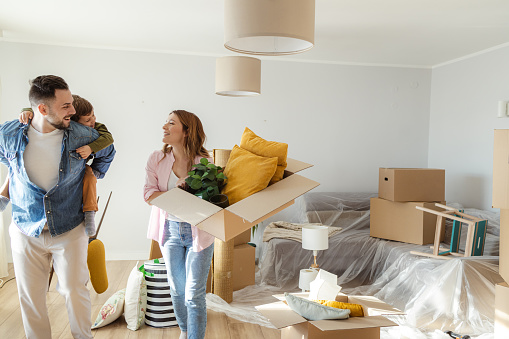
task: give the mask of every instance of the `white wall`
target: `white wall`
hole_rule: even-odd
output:
[[[497,118],[498,100],[509,100],[509,46],[433,69],[432,74],[429,144],[429,167],[446,169],[446,201],[451,202],[458,202],[467,207],[490,209],[492,197],[493,129],[509,129],[509,119]]]
[[[262,60],[262,95],[254,98],[233,98],[217,96],[214,92],[215,58],[207,56],[191,56],[74,48],[0,42],[0,76],[3,88],[0,121],[16,118],[21,107],[27,106],[28,80],[42,74],[58,74],[68,81],[73,92],[87,98],[93,103],[98,120],[106,124],[114,136],[117,156],[105,179],[98,181],[98,192],[104,198],[111,189],[114,193],[99,236],[105,244],[108,259],[144,258],[148,256],[149,241],[145,236],[150,207],[143,202],[144,165],[150,152],[161,147],[162,125],[171,109],[186,109],[199,114],[208,136],[207,148],[230,148],[238,142],[246,125],[265,139],[288,142],[289,156],[316,165],[302,174],[321,183],[317,191],[377,191],[378,168],[382,166],[427,167],[428,157],[429,106],[431,70],[423,69],[371,67],[317,64],[271,60]]]

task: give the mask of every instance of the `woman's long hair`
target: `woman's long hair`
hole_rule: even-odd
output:
[[[175,110],[170,113],[176,114],[183,126],[183,130],[188,133],[184,139],[184,151],[189,163],[189,168],[191,167],[196,156],[209,157],[209,153],[204,147],[206,136],[200,119],[193,113],[183,110]],[[165,143],[162,150],[164,154],[163,158],[170,152],[172,147]]]

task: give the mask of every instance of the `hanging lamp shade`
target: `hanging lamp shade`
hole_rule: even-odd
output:
[[[260,94],[261,80],[261,60],[252,57],[238,56],[227,56],[227,57],[216,58],[216,94],[226,96],[254,96]]]
[[[315,0],[225,0],[224,24],[225,34],[225,47],[235,52],[259,55],[284,55],[300,53],[310,49],[314,46]]]

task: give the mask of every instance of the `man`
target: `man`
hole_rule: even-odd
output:
[[[89,276],[87,265],[87,254],[88,240],[83,223],[84,215],[82,211],[82,183],[86,163],[75,150],[99,137],[97,131],[70,120],[75,111],[72,104],[73,98],[66,82],[58,76],[45,75],[35,78],[31,83],[29,98],[34,114],[31,124],[25,125],[16,120],[0,124],[0,162],[9,167],[9,193],[12,205],[12,222],[9,228],[13,259],[24,327],[27,338],[52,338],[46,303],[46,299],[51,259],[58,278],[57,290],[65,299],[72,334],[74,338],[91,338],[91,305],[89,292],[86,286]],[[97,153],[91,166],[98,174],[107,172],[115,153],[115,149],[111,146]]]

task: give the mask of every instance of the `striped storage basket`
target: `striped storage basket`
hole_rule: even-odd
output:
[[[146,273],[145,277],[147,288],[147,304],[145,316],[145,322],[148,326],[161,328],[166,327],[177,326],[177,322],[174,313],[172,301],[170,293],[170,288],[167,279],[167,271],[164,263],[164,259],[156,259],[144,262],[144,266]]]

